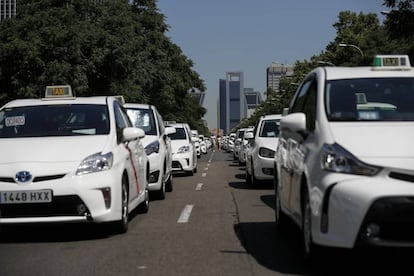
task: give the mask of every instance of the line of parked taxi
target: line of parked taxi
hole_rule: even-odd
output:
[[[127,233],[129,214],[135,210],[144,213],[149,211],[150,193],[159,199],[164,199],[167,191],[173,191],[173,172],[182,171],[192,175],[197,169],[197,158],[195,148],[188,124],[165,124],[155,106],[149,105],[126,103],[119,96],[74,97],[70,86],[47,86],[44,98],[14,100],[4,105],[0,110],[0,192],[0,226],[15,224],[91,222],[108,226],[113,233]]]
[[[240,163],[244,162],[243,149],[247,144],[246,171],[246,182],[253,184],[259,179],[273,179],[275,198],[275,219],[277,231],[283,229],[287,219],[293,221],[301,231],[305,256],[309,261],[316,258],[323,262],[324,258],[319,258],[333,247],[350,249],[363,246],[384,247],[414,247],[414,151],[411,145],[414,138],[414,72],[407,55],[377,55],[372,66],[354,67],[318,67],[310,72],[299,86],[283,116],[275,116],[273,120],[278,127],[268,130],[263,117],[253,131],[242,129],[236,135],[233,155]],[[277,142],[266,145],[265,137],[278,136]]]

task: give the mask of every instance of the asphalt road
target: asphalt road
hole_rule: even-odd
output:
[[[210,152],[198,160],[198,171],[194,176],[174,175],[174,190],[163,200],[151,200],[148,214],[135,214],[131,217],[128,233],[121,235],[111,235],[98,226],[92,225],[43,225],[15,227],[3,229],[0,233],[0,276],[17,275],[214,275],[359,275],[382,275],[387,269],[394,275],[400,275],[399,271],[413,271],[409,263],[414,250],[332,250],[326,259],[321,260],[317,265],[306,263],[302,256],[300,233],[294,225],[287,227],[283,233],[276,233],[274,225],[274,199],[272,183],[263,183],[253,187],[246,184],[244,167],[233,161],[232,155],[224,152]]]

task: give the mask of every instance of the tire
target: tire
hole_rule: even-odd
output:
[[[164,180],[162,180],[160,189],[157,191],[156,192],[156,198],[160,200],[164,200],[166,196],[166,186]]]
[[[112,232],[119,234],[126,233],[128,230],[128,212],[129,214],[128,205],[129,192],[128,189],[128,182],[126,176],[122,176],[121,191],[121,210],[122,208],[121,214],[121,218],[120,220],[115,222],[112,226]]]
[[[246,167],[246,171],[245,176],[246,174],[245,179],[246,183],[250,185],[251,183],[252,185],[251,180],[251,176]]]
[[[171,170],[169,177],[166,182],[166,191],[168,192],[172,192],[173,190],[173,177],[172,172]]]
[[[318,262],[322,253],[322,247],[314,244],[312,237],[312,233],[311,229],[312,223],[311,210],[309,196],[307,191],[304,192],[302,218],[302,222],[303,246],[305,259],[310,263]]]
[[[197,173],[197,166],[196,166],[193,171],[195,173]]]
[[[253,164],[251,164],[251,168],[250,183],[251,185],[255,185],[257,184],[257,180],[254,173],[254,169]]]
[[[145,198],[143,202],[138,206],[138,212],[141,213],[148,213],[149,209],[149,191],[147,186],[145,189]]]
[[[275,184],[274,183],[275,197],[275,220],[276,232],[282,232],[285,226],[287,218],[286,216],[281,209],[280,196],[278,189],[278,185],[277,180]]]

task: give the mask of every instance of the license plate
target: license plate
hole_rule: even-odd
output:
[[[0,204],[11,204],[32,203],[44,203],[51,202],[52,200],[52,190],[34,190],[30,191],[6,191],[0,192]]]

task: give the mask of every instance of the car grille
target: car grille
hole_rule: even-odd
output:
[[[414,175],[404,174],[403,173],[391,172],[389,175],[389,177],[396,179],[410,182],[414,182]]]
[[[35,182],[48,181],[62,178],[66,175],[64,174],[59,174],[57,175],[39,176],[34,178],[32,182]],[[0,177],[0,182],[15,183],[16,183],[15,179],[12,177]]]
[[[63,216],[83,216],[87,213],[89,213],[89,209],[85,211],[80,214],[78,211],[78,206],[85,203],[81,200],[78,196],[73,195],[69,196],[57,196],[53,197],[53,201],[49,203],[34,203],[12,204],[0,204],[0,218],[12,218],[35,217],[40,217]]]

